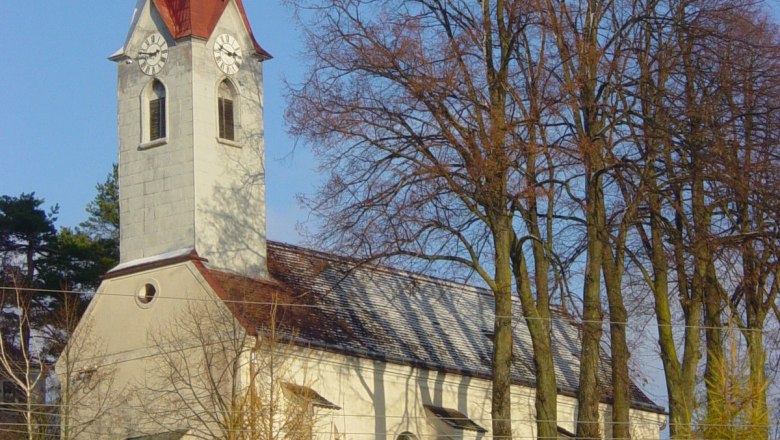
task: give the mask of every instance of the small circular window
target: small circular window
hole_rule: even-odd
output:
[[[142,305],[148,305],[155,299],[159,292],[157,285],[153,282],[146,282],[139,287],[136,293],[136,300]]]

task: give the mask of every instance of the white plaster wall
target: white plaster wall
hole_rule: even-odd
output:
[[[209,41],[193,41],[193,49],[195,153],[195,212],[196,248],[200,255],[208,259],[210,266],[255,278],[267,278],[265,240],[265,184],[262,73],[262,63],[250,54],[254,51],[251,39],[235,3],[231,0]],[[232,82],[238,93],[237,109],[236,143],[218,142],[217,87],[226,78]],[[219,70],[213,58],[214,39],[225,32],[237,38],[244,52],[244,61],[236,74],[227,76]]]
[[[492,438],[490,431],[483,437],[473,432],[450,430],[423,409],[425,404],[456,409],[488,430],[492,430],[490,412],[490,382],[486,380],[424,370],[321,351],[300,349],[298,353],[301,364],[298,380],[307,383],[324,397],[342,408],[341,410],[320,410],[320,439],[329,438],[330,426],[335,425],[339,433],[347,433],[341,439],[378,439],[393,440],[401,433],[407,431],[414,433],[420,439],[441,438]],[[514,439],[535,439],[536,431],[534,415],[534,390],[514,385],[512,392]],[[654,440],[660,438],[660,428],[664,422],[664,416],[641,411],[632,411],[632,427],[635,440]],[[558,408],[559,426],[574,432],[576,416],[576,399],[566,396],[559,396]],[[602,422],[609,420],[609,407],[602,404]],[[602,430],[608,439],[610,430],[607,423],[602,425]]]
[[[166,86],[167,116],[167,130],[166,143],[150,149],[139,149],[143,142],[143,90],[155,79],[141,72],[137,60],[130,64],[118,61],[118,108],[119,142],[120,251],[121,263],[174,250],[194,246],[194,167],[192,109],[191,45],[189,41],[174,42],[150,1],[146,3],[126,48],[126,56],[136,58],[143,39],[155,32],[160,32],[169,42],[169,59],[162,71],[156,77]]]
[[[207,286],[205,281],[192,263],[187,262],[107,280],[102,283],[72,338],[89,341],[82,353],[73,354],[76,371],[95,369],[98,381],[93,384],[104,388],[110,385],[113,401],[106,412],[77,439],[121,439],[146,433],[152,433],[181,428],[178,417],[152,415],[165,407],[165,403],[149,397],[159,395],[150,391],[161,374],[170,374],[160,370],[159,351],[166,349],[164,339],[157,338],[176,330],[170,326],[178,320],[185,322],[193,317],[192,310],[205,306],[223,310],[223,305]],[[76,424],[95,418],[96,399],[106,398],[100,390],[82,386],[80,391],[100,395],[94,398],[83,400],[83,396],[77,394],[75,412]],[[146,283],[153,283],[159,290],[153,301],[145,305],[137,300],[137,292]],[[200,340],[183,341],[194,348],[186,353],[191,366],[200,365],[203,357]],[[56,370],[61,377],[65,367],[60,360]]]

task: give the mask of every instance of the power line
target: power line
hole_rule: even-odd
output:
[[[339,436],[347,436],[352,437],[359,436],[374,439],[378,436],[384,436],[389,440],[393,439],[397,435],[407,432],[416,427],[411,427],[405,426],[393,431],[375,432],[366,432],[352,431],[338,432]],[[198,433],[198,429],[190,428],[187,433],[201,439],[201,436],[206,435],[213,439],[214,431],[219,431],[221,434],[226,433],[249,433],[256,432],[260,429],[210,429],[205,432]],[[285,438],[286,434],[302,433],[306,435],[324,435],[326,436],[335,434],[333,430],[285,430],[282,428],[278,428],[276,434],[281,438]],[[547,438],[529,433],[523,435],[513,434],[510,436],[499,436],[491,435],[490,438],[497,439],[505,438],[510,439],[551,440],[557,440],[559,436]],[[433,433],[423,433],[417,432],[412,434],[417,438],[441,438],[443,434],[439,432]],[[96,435],[109,435],[105,431],[91,430],[78,430],[82,433]],[[604,440],[605,437],[576,437],[580,440]],[[0,432],[9,432],[14,433],[27,434],[27,431],[5,429]],[[40,435],[59,438],[59,434],[40,433]],[[743,427],[735,426],[732,431],[740,430]],[[698,440],[698,438],[693,437],[680,440]],[[723,439],[711,438],[708,440],[725,440]],[[329,424],[338,426],[335,422]],[[56,427],[56,425],[50,425],[47,427]]]
[[[481,418],[473,416],[469,416],[464,418],[454,417],[445,417],[418,415],[420,416],[404,415],[349,414],[342,414],[337,410],[328,410],[332,414],[329,416],[319,416],[324,419],[333,418],[393,419],[410,420],[448,420],[455,421],[470,420],[484,424],[488,424],[494,420],[499,421],[505,421],[534,424],[539,423],[547,423],[551,422],[567,424],[575,423],[578,421],[573,419],[567,420],[558,419],[554,420],[540,420],[533,418],[515,418],[505,419]],[[710,423],[704,423],[696,422],[679,424],[669,421],[667,423],[659,422],[658,425],[701,427],[724,427],[747,428],[763,428],[773,426],[773,423],[762,424],[748,423],[744,424]],[[600,420],[592,423],[606,426],[625,425],[641,425],[648,422],[646,420],[642,421],[619,422],[604,420]],[[29,414],[38,415],[51,416],[59,413],[36,411],[30,411]],[[40,406],[47,406],[53,408],[60,408],[67,405],[62,404],[41,404]],[[16,412],[28,412],[23,409],[3,409],[3,411]],[[15,423],[0,422],[0,426],[4,425],[15,424]],[[44,425],[38,424],[38,426],[60,426],[58,425]],[[208,412],[205,407],[203,413]],[[245,409],[244,411],[251,411],[251,409]],[[172,412],[179,412],[173,409]],[[80,408],[87,407],[82,405]],[[0,406],[5,405],[0,403]]]
[[[265,306],[328,310],[333,311],[354,310],[354,308],[333,305],[315,304],[284,303],[268,301],[235,300],[231,299],[178,297],[157,295],[153,300],[223,303],[227,304]],[[631,321],[613,321],[607,318],[600,320],[587,320],[554,316],[545,318],[541,317],[527,317],[521,314],[517,315],[498,315],[490,314],[484,318],[517,318],[516,322],[527,321],[537,321],[562,322],[571,325],[576,325],[588,323],[597,323],[605,325],[613,324],[626,326],[636,323]],[[88,295],[112,297],[128,297],[137,298],[138,294],[99,292],[89,292],[65,290],[6,287],[0,287],[0,290],[14,290],[43,293],[58,293],[78,295]],[[712,329],[718,330],[735,329],[734,326],[724,325],[720,326],[694,325],[679,323],[660,324],[652,321],[651,326],[678,328],[690,328],[703,330]],[[460,325],[459,320],[471,318],[476,322],[475,316],[462,315],[457,319],[444,316],[436,316],[436,322],[445,321]],[[372,304],[372,308],[400,312],[400,310],[387,305],[380,305]],[[769,332],[775,330],[766,328],[759,329],[755,328],[743,328],[739,331],[746,331]],[[483,309],[488,313],[488,309]]]
[[[503,419],[481,418],[470,416],[464,418],[456,417],[441,417],[432,415],[428,416],[422,415],[417,416],[405,415],[349,414],[342,414],[335,410],[328,410],[331,415],[317,415],[323,419],[354,418],[392,420],[396,419],[417,421],[440,420],[460,421],[467,420],[488,424],[494,420],[533,424],[554,422],[560,424],[570,424],[577,423],[576,419],[564,420],[560,419],[552,420],[543,420],[532,418],[517,418]],[[765,428],[774,425],[770,423],[762,424],[750,423],[731,424],[727,423],[706,423],[694,422],[682,424],[677,424],[670,421],[667,423],[659,422],[658,425],[701,427]],[[642,425],[648,421],[641,421],[617,422],[605,420],[600,420],[592,423],[606,426],[625,425]],[[30,414],[49,416],[59,413],[36,411],[31,411]],[[0,426],[5,425],[16,425],[20,423],[8,422],[0,422]],[[2,411],[28,412],[24,410],[11,410],[6,409]],[[239,410],[243,412],[251,412],[252,408]],[[38,426],[60,426],[59,424],[53,425],[38,424]],[[52,408],[64,406],[65,405],[51,405]],[[164,412],[183,412],[176,410],[172,410]],[[207,408],[199,413],[208,413]]]

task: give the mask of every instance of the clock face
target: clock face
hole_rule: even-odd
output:
[[[155,75],[161,71],[167,61],[168,55],[168,46],[164,37],[158,32],[147,37],[144,41],[138,54],[139,59],[138,63],[142,71],[148,75]]]
[[[213,51],[215,61],[220,70],[227,74],[233,74],[238,72],[243,60],[242,50],[237,40],[232,35],[226,34],[220,34],[215,41]]]

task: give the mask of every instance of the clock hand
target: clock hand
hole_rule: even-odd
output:
[[[232,52],[226,49],[224,45],[220,45],[218,49],[219,51],[223,52],[227,55],[232,58],[235,58],[239,56],[237,52]]]

